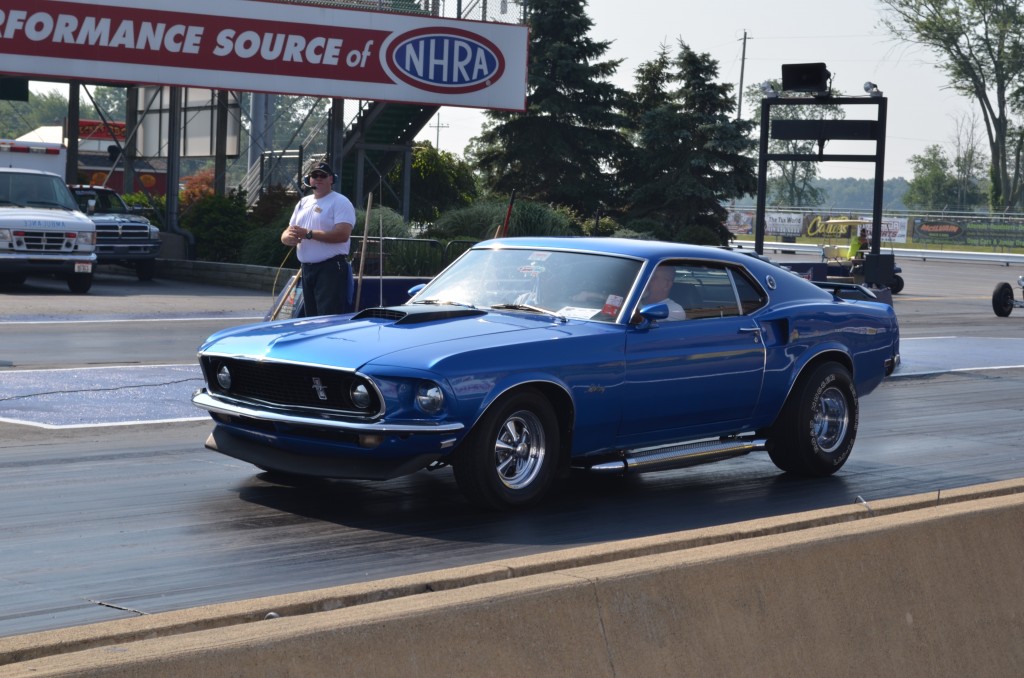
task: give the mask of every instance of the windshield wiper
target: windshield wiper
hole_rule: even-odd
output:
[[[472,304],[450,300],[430,299],[425,299],[411,302],[414,304],[437,305],[449,305],[467,308],[474,309],[477,307]]]
[[[567,322],[567,318],[562,315],[544,308],[528,304],[516,303],[505,303],[501,304],[493,305],[490,308],[498,310],[521,310],[546,315],[555,318],[562,322]]]

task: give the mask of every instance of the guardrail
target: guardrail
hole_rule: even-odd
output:
[[[1024,255],[1009,253],[981,252],[895,248],[891,249],[883,248],[883,253],[893,253],[896,259],[941,260],[964,262],[979,262],[1005,265],[1024,266]],[[813,255],[819,258],[823,257],[823,246],[801,243],[765,242],[763,247],[764,251]],[[755,243],[751,241],[733,241],[732,246],[738,249],[755,249]]]

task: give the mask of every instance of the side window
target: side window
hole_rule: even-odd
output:
[[[649,279],[642,298],[642,304],[664,301],[669,305],[671,320],[731,317],[750,313],[766,304],[767,298],[763,291],[740,270],[699,262],[662,262]]]
[[[733,271],[733,277],[735,282],[737,295],[740,301],[742,314],[748,314],[762,307],[767,304],[767,295],[748,278],[744,275],[737,271]]]

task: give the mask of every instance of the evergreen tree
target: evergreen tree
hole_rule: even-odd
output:
[[[623,92],[607,80],[616,71],[620,61],[599,61],[611,43],[594,41],[586,36],[593,24],[585,12],[586,0],[531,0],[526,9],[530,34],[526,112],[489,111],[482,133],[471,144],[469,157],[483,176],[485,185],[495,192],[508,194],[515,189],[520,196],[567,206],[586,216],[595,213],[610,197],[613,186],[610,165],[624,145],[618,130],[622,118],[617,110]]]
[[[634,102],[626,108],[630,113],[632,147],[622,182],[628,202],[624,225],[638,232],[647,232],[661,239],[708,244],[728,243],[729,233],[724,224],[728,214],[722,202],[754,192],[756,188],[756,167],[750,135],[752,124],[748,121],[734,120],[731,115],[735,108],[731,85],[713,82],[719,73],[717,63],[708,54],[697,54],[680,40],[678,57],[670,61],[664,47],[654,61],[645,63],[638,71]]]

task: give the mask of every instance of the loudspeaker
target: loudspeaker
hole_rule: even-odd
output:
[[[29,80],[26,78],[22,78],[2,76],[0,79],[0,99],[14,101],[27,102],[29,98]]]
[[[816,93],[827,92],[829,88],[829,83],[831,76],[824,63],[809,63],[805,64],[782,64],[782,90],[786,91]]]

